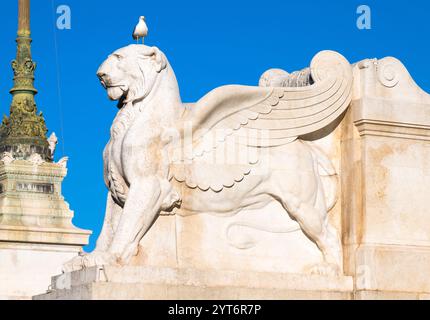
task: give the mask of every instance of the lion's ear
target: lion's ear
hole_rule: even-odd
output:
[[[154,65],[157,73],[161,72],[162,70],[166,68],[167,64],[167,60],[163,53],[156,47],[142,47],[143,51],[143,53],[141,50],[140,55],[139,53],[140,58],[147,59],[149,58]]]
[[[155,67],[156,72],[158,73],[160,72],[167,67],[167,60],[163,53],[156,47],[142,47],[143,50],[140,51],[138,55],[138,63],[141,68],[142,72],[143,70],[140,64],[143,63],[143,60],[150,59],[151,62]]]
[[[155,65],[156,69],[156,70],[158,73],[165,69],[167,65],[167,61],[166,58],[162,52],[156,47],[152,47],[154,51],[154,53],[151,57]]]

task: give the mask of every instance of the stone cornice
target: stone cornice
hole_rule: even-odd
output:
[[[389,137],[405,139],[419,140],[426,141],[430,141],[430,126],[421,125],[406,123],[386,121],[379,120],[365,119],[361,119],[354,122],[354,123],[358,130],[360,136],[374,136]]]
[[[362,136],[377,136],[426,141],[430,141],[430,104],[424,104],[413,101],[403,100],[392,100],[380,97],[371,97],[367,96],[353,102],[351,106],[353,114],[353,121],[361,137]]]
[[[58,164],[46,162],[40,165],[36,165],[27,161],[22,161],[18,160],[6,165],[5,163],[0,161],[0,177],[4,176],[13,175],[29,176],[31,177],[36,175],[39,176],[55,178],[64,178],[67,173],[67,169],[62,166]]]
[[[21,226],[8,226],[0,225],[0,242],[29,243],[38,243],[55,244],[79,246],[87,245],[89,236],[92,232],[91,231],[79,229],[74,227],[68,228],[52,228],[32,226],[33,227]]]

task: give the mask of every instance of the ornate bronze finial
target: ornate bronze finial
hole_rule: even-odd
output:
[[[14,86],[10,91],[13,97],[10,109],[10,117],[4,116],[3,121],[0,127],[0,153],[5,152],[10,152],[16,159],[28,159],[32,154],[37,153],[41,155],[44,160],[51,161],[52,159],[49,149],[49,145],[46,136],[47,130],[44,118],[42,113],[37,114],[37,109],[34,97],[38,92],[34,87],[34,72],[36,68],[36,63],[32,60],[31,51],[30,10],[30,0],[18,0],[18,13],[17,52],[16,59],[12,61],[12,66],[14,73]]]

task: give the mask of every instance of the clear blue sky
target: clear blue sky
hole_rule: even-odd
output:
[[[402,60],[420,86],[430,92],[429,61],[430,2],[422,0],[399,1],[379,0],[356,1],[352,0],[299,1],[285,0],[246,1],[230,0],[205,1],[201,0],[190,1],[100,0],[32,0],[33,59],[38,63],[36,79],[38,109],[44,112],[50,131],[55,131],[61,140],[55,157],[70,156],[69,173],[64,183],[63,192],[75,215],[74,222],[77,226],[95,231],[87,251],[93,248],[103,221],[107,189],[103,184],[102,151],[109,138],[110,125],[116,112],[115,103],[109,102],[95,75],[98,66],[113,50],[133,42],[131,33],[140,15],[146,15],[150,33],[146,43],[157,46],[165,52],[175,71],[179,82],[183,100],[187,102],[194,101],[215,87],[226,84],[256,85],[262,72],[269,68],[278,67],[291,71],[307,67],[314,54],[323,49],[341,51],[352,63],[367,58],[394,56]],[[15,45],[17,0],[2,1],[0,44],[0,113],[8,113],[11,98],[8,92],[12,85],[12,71],[9,63],[15,57]],[[60,31],[55,29],[56,7],[62,4],[70,6],[72,13],[72,29]],[[360,30],[356,27],[357,7],[366,3],[372,10],[372,30]]]

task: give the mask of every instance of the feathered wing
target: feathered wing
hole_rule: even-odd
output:
[[[257,150],[262,147],[273,147],[292,142],[299,137],[322,129],[337,119],[347,108],[351,102],[352,88],[352,69],[348,61],[340,54],[330,51],[323,51],[313,58],[310,69],[313,84],[308,86],[271,88],[238,86],[224,86],[214,90],[197,102],[185,119],[193,125],[192,137],[186,138],[180,155],[176,154],[175,160],[176,166],[172,171],[172,177],[181,182],[186,182],[189,187],[198,187],[203,190],[211,188],[216,192],[239,181],[250,171],[250,167],[258,161]],[[220,150],[224,150],[228,143],[236,145],[239,153],[243,153],[245,149],[248,155],[244,161],[234,161],[231,165],[212,163],[215,172],[218,165],[224,174],[211,175],[207,168],[207,161]],[[184,160],[189,162],[188,168],[185,168]],[[198,169],[200,163],[202,170]]]

